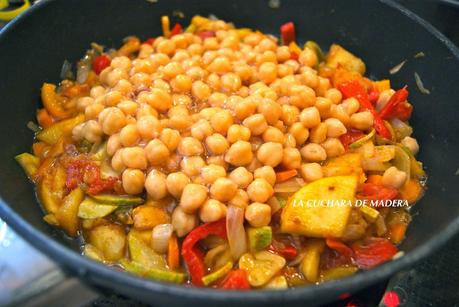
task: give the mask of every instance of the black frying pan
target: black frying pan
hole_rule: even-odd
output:
[[[10,24],[0,32],[0,162],[0,216],[28,241],[62,265],[91,284],[138,299],[160,305],[214,306],[219,305],[250,305],[277,306],[317,304],[336,299],[342,292],[351,292],[381,280],[425,257],[444,243],[459,229],[459,189],[457,171],[459,167],[458,112],[459,86],[459,50],[434,28],[412,13],[389,0],[318,1],[282,0],[280,8],[272,10],[265,1],[232,0],[228,1],[202,0],[173,1],[160,0],[155,4],[142,0],[68,1],[43,1]],[[379,78],[390,78],[395,89],[408,84],[410,91],[410,100],[415,106],[412,122],[415,128],[415,136],[421,144],[420,160],[424,161],[429,177],[427,194],[413,209],[414,218],[401,249],[406,253],[404,257],[376,268],[339,281],[314,286],[278,291],[224,292],[207,289],[189,288],[149,281],[116,271],[78,255],[78,246],[42,221],[43,214],[36,202],[32,186],[12,157],[18,153],[30,150],[33,134],[25,125],[33,118],[39,103],[39,88],[43,82],[58,82],[60,69],[64,60],[76,62],[91,42],[95,41],[108,46],[119,46],[124,37],[134,34],[144,38],[160,35],[159,17],[164,14],[172,15],[173,10],[181,10],[187,17],[181,23],[186,25],[191,16],[214,14],[237,25],[259,29],[266,32],[277,33],[280,24],[291,20],[296,23],[300,40],[313,39],[325,47],[336,41],[364,59],[371,76]],[[422,95],[414,83],[414,72],[418,73],[432,94]],[[409,60],[399,73],[390,77],[388,70],[405,59]],[[414,55],[422,50],[426,57],[414,59]]]

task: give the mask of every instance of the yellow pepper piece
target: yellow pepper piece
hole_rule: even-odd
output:
[[[300,266],[302,272],[304,276],[307,280],[311,282],[315,282],[318,280],[319,274],[320,257],[322,252],[324,251],[325,245],[324,241],[320,239],[310,239],[306,244],[305,254]]]
[[[161,17],[161,23],[163,34],[163,36],[167,38],[170,37],[170,21],[168,16],[166,15]]]
[[[361,213],[371,222],[375,222],[378,217],[380,213],[375,209],[366,205],[364,205],[360,207],[360,209]]]
[[[382,80],[373,82],[374,85],[376,89],[380,92],[391,89],[390,80],[386,79],[384,80]]]
[[[56,89],[56,85],[48,83],[43,83],[41,90],[41,98],[44,106],[47,111],[53,116],[62,119],[67,118],[71,116],[71,112],[63,108],[61,99],[55,91]]]
[[[0,12],[0,20],[4,20],[7,21],[11,20],[23,12],[30,7],[30,3],[29,0],[25,0],[23,5],[18,8],[13,10],[1,11]],[[6,0],[0,0],[0,9],[2,9],[8,6],[8,1]]]
[[[27,153],[23,153],[16,156],[15,155],[15,160],[20,164],[29,178],[32,178],[36,173],[38,169],[40,163],[40,159],[37,157],[31,154]]]
[[[291,42],[288,47],[289,47],[290,52],[295,53],[299,55],[300,54],[302,50],[301,49],[296,43],[297,42]]]
[[[52,145],[58,142],[61,137],[66,136],[70,136],[74,127],[81,123],[85,120],[85,114],[80,114],[75,117],[58,122],[47,128],[41,131],[37,135],[37,139],[46,143]]]
[[[78,214],[79,204],[83,201],[84,197],[84,191],[80,188],[76,188],[69,193],[64,199],[62,205],[56,213],[56,218],[59,223],[60,227],[66,231],[68,235],[72,236],[76,236],[77,234],[79,222]]]

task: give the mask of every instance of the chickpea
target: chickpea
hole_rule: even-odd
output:
[[[358,100],[356,98],[352,97],[344,100],[341,105],[342,105],[348,114],[349,115],[351,115],[355,113],[359,110],[360,106],[360,104]]]
[[[222,56],[218,56],[208,65],[207,69],[212,72],[215,73],[219,74],[223,74],[230,71],[231,69],[231,64],[230,60],[226,57]]]
[[[99,122],[102,126],[102,130],[105,134],[110,135],[114,134],[120,131],[126,124],[126,118],[123,112],[117,108],[115,107],[111,107],[107,108],[102,112],[99,114],[105,113],[101,120],[100,116],[99,118]]]
[[[284,147],[289,148],[295,148],[297,143],[295,137],[290,133],[285,134]]]
[[[164,120],[167,121],[167,125],[168,127],[182,131],[187,130],[193,123],[192,117],[189,115],[174,115],[169,118]]]
[[[247,193],[246,191],[242,189],[238,189],[234,197],[228,202],[228,206],[235,206],[241,208],[245,208],[247,207],[249,202],[249,198]]]
[[[261,227],[269,225],[269,224],[271,220],[271,207],[268,205],[263,203],[255,202],[247,206],[247,207],[245,211],[245,218],[249,223],[251,226],[256,227]]]
[[[316,95],[313,89],[310,88],[304,85],[293,85],[290,89],[290,104],[297,107],[301,109],[308,107],[314,106],[316,101]]]
[[[128,167],[129,168],[137,169],[141,169],[143,170],[147,168],[147,160],[144,149],[141,147],[127,147],[122,150],[121,155],[122,160],[124,165]]]
[[[208,150],[214,155],[218,155],[222,154],[228,150],[229,146],[228,142],[226,139],[223,135],[216,133],[206,138],[206,145]]]
[[[182,159],[180,163],[180,167],[181,167],[183,172],[190,177],[196,176],[200,174],[201,170],[205,165],[205,161],[199,156],[193,156],[189,157],[186,157]]]
[[[298,59],[301,64],[307,66],[311,67],[315,66],[318,62],[318,59],[316,54],[312,49],[308,48],[304,48],[304,49],[300,54]]]
[[[139,104],[138,109],[136,115],[137,119],[139,119],[146,116],[151,116],[157,118],[158,118],[158,112],[148,104],[142,103],[143,104]]]
[[[152,77],[148,74],[139,72],[140,73],[135,73],[134,75],[130,77],[129,81],[133,84],[136,89],[142,89],[150,87],[153,81]]]
[[[350,121],[350,117],[347,112],[343,106],[344,105],[332,105],[330,109],[330,116],[339,120],[343,125],[348,126],[349,126]]]
[[[193,213],[201,207],[207,198],[208,191],[205,186],[199,184],[189,183],[184,188],[181,196],[179,205],[185,213],[189,214]]]
[[[285,125],[289,126],[298,121],[299,115],[300,114],[299,109],[295,106],[290,105],[286,104],[283,104],[282,107],[282,114],[281,119],[284,123]]]
[[[250,116],[254,114],[257,108],[257,103],[254,99],[254,98],[250,96],[248,97],[247,97],[241,102],[235,106],[234,111],[235,117],[241,121],[242,121]]]
[[[339,90],[335,88],[330,88],[332,89],[328,89],[325,94],[325,98],[331,99],[332,103],[336,104],[340,103],[342,99],[342,95],[340,91]]]
[[[212,117],[210,121],[211,125],[215,132],[217,132],[223,135],[226,135],[229,128],[233,123],[233,118],[231,114],[228,110],[224,110],[217,113]]]
[[[145,188],[150,198],[154,200],[159,200],[167,196],[167,194],[166,175],[161,172],[157,170],[153,169],[153,170],[149,172],[145,181]]]
[[[309,136],[309,130],[303,126],[300,122],[296,122],[290,126],[289,132],[295,139],[295,146],[292,147],[294,147],[297,145],[302,145],[305,143]]]
[[[350,123],[352,127],[361,130],[368,130],[372,128],[374,123],[374,118],[370,111],[364,111],[352,114],[350,118]]]
[[[182,208],[179,206],[177,206],[172,213],[171,222],[175,231],[176,232],[178,237],[182,237],[189,233],[191,231],[197,226],[198,222],[196,215],[192,214],[188,214],[184,212]]]
[[[226,94],[217,92],[213,92],[209,97],[208,102],[212,107],[216,107],[220,108],[224,106],[227,99],[228,98]]]
[[[276,51],[277,61],[280,62],[284,62],[290,59],[291,58],[291,54],[289,49],[288,46],[279,46]]]
[[[169,174],[166,179],[166,186],[168,191],[171,195],[177,199],[179,199],[180,198],[185,187],[187,185],[191,182],[190,181],[189,177],[185,174],[181,172],[175,172]]]
[[[231,145],[231,146],[225,155],[224,160],[226,162],[232,165],[237,166],[241,166],[249,164],[252,160],[253,156],[252,148],[250,143],[245,141],[238,141]]]
[[[211,93],[210,87],[206,84],[203,82],[198,80],[198,81],[193,82],[192,87],[192,94],[196,99],[201,100],[207,100]]]
[[[226,216],[226,207],[224,204],[217,200],[213,199],[209,199],[204,203],[200,209],[199,216],[201,220],[201,221],[206,222],[205,223],[218,221]]]
[[[129,124],[122,128],[119,134],[121,144],[126,147],[133,146],[139,141],[140,137],[140,135],[135,124]]]
[[[262,163],[269,166],[274,167],[281,163],[283,156],[283,148],[281,144],[272,142],[268,142],[263,144],[259,147],[259,148],[257,152],[257,159]]]
[[[160,90],[167,93],[171,92],[171,87],[169,83],[161,79],[156,79],[159,78],[160,78],[161,75],[156,75],[158,76],[154,76],[155,78],[153,82],[153,83],[152,87]],[[151,97],[153,97],[152,95]]]
[[[306,145],[300,150],[300,152],[302,156],[306,161],[313,162],[318,162],[323,161],[327,158],[327,154],[324,148],[318,144],[312,143],[310,143]]]
[[[192,137],[185,137],[181,139],[179,144],[178,145],[178,152],[183,155],[186,156],[190,156],[201,155],[204,151],[202,144],[196,139]]]
[[[203,119],[210,121],[212,117],[216,115],[219,112],[223,110],[220,108],[213,107],[211,108],[206,108],[202,109],[199,113],[199,116]]]
[[[321,119],[320,116],[319,110],[315,107],[310,107],[303,109],[303,110],[299,116],[300,121],[306,129],[307,128],[313,128],[320,124]]]
[[[93,119],[97,119],[98,115],[104,110],[104,106],[102,104],[98,103],[94,103],[86,107],[85,112],[85,116],[86,120]]]
[[[241,125],[233,124],[228,128],[227,135],[227,139],[230,143],[234,143],[238,141],[248,141],[250,138],[251,134],[250,129]]]
[[[266,142],[275,142],[283,144],[285,139],[284,138],[284,134],[277,128],[269,126],[264,132],[262,136],[263,140]]]
[[[300,76],[301,78],[301,83],[311,88],[315,89],[317,88],[319,84],[319,80],[317,74],[317,73],[314,69],[307,67],[302,67],[307,69],[303,71],[302,72]]]
[[[327,137],[331,137],[335,138],[340,136],[344,134],[346,134],[347,130],[343,123],[339,120],[335,118],[329,118],[325,120],[325,124],[327,125]]]
[[[136,169],[127,169],[123,172],[122,177],[122,185],[125,192],[132,195],[140,194],[143,190],[145,182],[145,175],[143,171]]]
[[[106,93],[106,89],[102,86],[98,85],[100,86],[95,86],[91,88],[90,93],[90,97],[94,98],[94,99],[99,97],[105,94]]]
[[[245,167],[239,167],[235,169],[230,173],[229,178],[230,179],[240,187],[238,188],[245,188],[253,181],[253,177],[252,173],[248,171]]]
[[[114,87],[120,80],[129,78],[128,77],[127,72],[118,68],[113,69],[109,68],[105,68],[101,73],[99,77],[102,83],[106,84],[110,87]]]
[[[181,138],[179,131],[173,129],[167,128],[166,128],[161,131],[160,135],[160,139],[161,141],[169,150],[171,152],[175,151],[178,146],[180,142]]]
[[[117,150],[119,150],[122,146],[120,140],[119,134],[114,134],[108,138],[107,145],[107,154],[111,156],[113,156]]]
[[[305,163],[301,165],[300,169],[300,173],[304,180],[308,182],[314,181],[322,178],[323,177],[323,173],[321,165],[317,163],[313,162],[314,163]]]
[[[226,171],[228,168],[228,164],[225,160],[225,157],[222,155],[218,156],[211,156],[207,157],[206,163],[209,165],[217,165],[223,167]]]
[[[123,162],[122,157],[122,153],[123,149],[118,149],[114,154],[111,161],[111,166],[115,171],[120,173],[125,170],[126,167]]]
[[[263,115],[266,120],[268,124],[273,125],[278,121],[282,114],[282,107],[277,103],[273,100],[266,98],[264,98],[259,104],[257,108],[258,112]]]
[[[392,166],[385,171],[383,175],[381,183],[386,186],[391,187],[397,189],[403,186],[405,183],[407,179],[407,174],[404,172],[397,169],[396,167]]]
[[[322,118],[327,117],[328,117],[330,110],[331,105],[333,104],[331,100],[327,98],[321,97],[317,97],[316,101],[315,106],[319,111],[320,114]]]
[[[212,197],[213,198],[218,200],[222,202],[226,202],[232,199],[236,193],[237,189],[238,189],[238,185],[229,179],[227,178],[222,177],[215,180],[210,189],[210,193]]]
[[[91,105],[94,104],[95,100],[94,98],[90,97],[81,97],[77,99],[77,110],[81,112],[81,111],[85,111],[86,108]]]
[[[160,112],[166,112],[172,105],[172,97],[164,90],[157,88],[153,88],[148,95],[149,95],[147,102],[149,104],[154,108]]]
[[[327,125],[325,122],[323,122],[311,129],[309,140],[313,143],[321,143],[325,141],[327,137],[328,126]]]
[[[136,114],[138,109],[138,105],[136,102],[129,100],[124,100],[119,103],[118,103],[117,107],[126,115],[136,116],[134,115]]]
[[[262,203],[267,201],[274,193],[273,187],[269,183],[269,182],[262,178],[256,178],[247,188],[247,192],[250,199],[251,200],[255,202],[260,202]]]
[[[277,77],[277,65],[274,63],[270,62],[266,62],[262,64],[261,64],[258,71],[258,77],[260,80],[266,84],[269,84],[273,82]]]
[[[143,140],[150,140],[159,136],[162,129],[162,126],[157,118],[151,115],[147,115],[142,117],[138,119],[136,124],[137,126],[137,130]]]
[[[225,168],[219,165],[211,164],[212,165],[208,165],[201,168],[201,176],[203,180],[203,183],[208,184],[212,184],[219,178],[226,177],[226,172]]]
[[[250,129],[251,133],[251,135],[255,136],[260,135],[268,128],[268,125],[266,120],[262,114],[255,114],[244,119],[243,124],[246,127]]]
[[[127,71],[131,68],[131,61],[128,57],[124,56],[118,56],[113,58],[110,64],[111,67],[116,68],[118,68]]]
[[[300,151],[296,148],[290,148],[292,147],[288,148],[284,148],[283,152],[283,156],[282,165],[287,169],[298,169],[301,165],[301,160],[302,160]]]
[[[418,153],[419,149],[419,145],[416,139],[408,136],[407,136],[401,140],[401,144],[406,147],[415,155]]]
[[[276,181],[276,174],[274,170],[271,166],[264,166],[257,168],[254,172],[254,178],[257,179],[261,178],[262,179],[266,180],[270,185],[274,186],[274,185]]]
[[[174,41],[166,39],[164,39],[157,44],[156,48],[157,52],[167,54],[165,55],[170,55],[174,54],[176,47]]]
[[[178,74],[171,82],[172,88],[177,92],[185,93],[190,91],[192,86],[192,80],[189,76],[182,74]]]
[[[258,47],[260,48],[260,52],[264,52],[269,50],[271,51],[275,51],[277,47],[276,43],[271,39],[266,37],[259,42]]]
[[[202,141],[213,133],[213,129],[210,124],[206,119],[201,119],[192,125],[191,130],[191,135],[196,139]]]
[[[327,157],[331,157],[329,158],[335,157],[341,155],[345,153],[345,151],[344,147],[341,142],[338,138],[327,138],[326,141],[321,144],[322,146],[325,150],[327,154]]]
[[[100,143],[102,139],[102,134],[103,134],[101,126],[97,121],[93,120],[90,120],[85,123],[83,128],[82,131],[83,137],[88,141],[92,143]]]
[[[317,97],[318,96],[324,96],[327,90],[331,88],[330,80],[328,78],[318,77],[318,84],[316,88],[315,88]]]
[[[168,148],[162,141],[158,139],[154,139],[147,144],[145,148],[145,153],[147,158],[151,165],[161,165],[165,163],[168,159],[170,155],[169,149]]]
[[[234,73],[236,73],[237,74],[243,83],[249,81],[252,77],[254,73],[254,71],[252,67],[243,62],[239,64],[238,62],[237,66],[233,61],[234,65],[233,67]]]
[[[177,62],[170,62],[164,66],[162,71],[165,78],[169,80],[175,78],[176,76],[184,73],[184,71],[180,64]],[[189,78],[190,82],[190,88],[191,86],[191,78],[190,78],[187,76],[185,76]]]

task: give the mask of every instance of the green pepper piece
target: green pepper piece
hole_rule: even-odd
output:
[[[90,197],[95,200],[102,203],[116,205],[120,206],[125,205],[138,205],[143,203],[145,201],[140,197],[127,196],[123,196],[108,194],[100,194],[98,195],[91,195]]]
[[[24,170],[26,174],[29,178],[35,175],[39,166],[40,162],[39,158],[29,153],[23,153],[16,156],[15,155],[15,160],[19,163]]]
[[[262,226],[264,227],[254,228],[249,228],[248,230],[248,234],[249,244],[251,252],[256,252],[264,249],[271,244],[272,240],[272,230],[270,226]]]
[[[319,45],[314,41],[308,41],[304,44],[304,48],[308,48],[315,52],[317,56],[319,63],[325,60],[325,56]]]
[[[146,268],[139,263],[125,259],[121,259],[119,262],[123,269],[129,272],[139,276],[151,279],[156,280],[174,283],[180,284],[186,281],[186,275],[183,273],[175,272],[152,268]]]
[[[110,214],[115,211],[118,207],[117,205],[109,204],[98,202],[91,198],[86,197],[80,205],[78,213],[78,217],[85,219],[92,219],[97,218],[104,217]]]
[[[223,277],[230,272],[233,266],[232,262],[227,262],[226,264],[217,270],[209,274],[202,277],[202,281],[205,286],[207,286],[215,282]]]

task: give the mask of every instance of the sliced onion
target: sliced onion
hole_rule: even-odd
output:
[[[91,71],[91,66],[87,65],[78,65],[77,70],[77,72],[76,81],[81,84],[86,82],[87,79],[90,71]]]
[[[395,133],[397,140],[401,140],[407,136],[409,136],[412,134],[413,130],[411,126],[397,118],[390,119],[390,123]]]
[[[154,227],[152,233],[152,247],[154,251],[161,254],[165,254],[167,251],[170,237],[172,236],[173,230],[172,224],[161,224]]]
[[[305,183],[303,179],[296,177],[280,183],[277,183],[274,187],[274,192],[277,193],[293,193],[297,191],[302,187],[306,184]]]
[[[275,196],[274,196],[270,198],[267,203],[271,208],[271,215],[275,214],[276,212],[282,208],[282,206],[277,197]]]
[[[216,261],[216,258],[226,250],[229,248],[228,244],[226,243],[219,245],[209,250],[206,254],[204,258],[204,263],[205,263],[207,267],[213,267]]]
[[[227,212],[226,221],[226,225],[228,241],[233,259],[239,259],[241,255],[245,253],[247,249],[246,235],[244,227],[244,209],[234,206],[229,206]]]
[[[423,82],[420,77],[418,73],[416,71],[414,74],[416,84],[421,93],[426,94],[430,94],[430,91],[426,88],[424,86]]]

